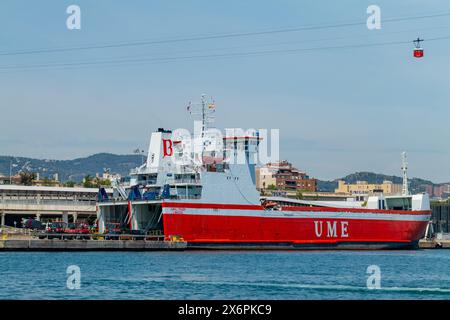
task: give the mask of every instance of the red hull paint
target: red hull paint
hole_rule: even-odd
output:
[[[413,211],[391,210],[370,209],[348,208],[319,207],[302,207],[284,206],[281,211],[306,211],[329,212],[358,212],[367,213],[406,214],[415,214],[420,215],[427,214],[431,214],[431,211]],[[243,210],[257,210],[262,211],[263,207],[260,205],[227,204],[194,203],[168,202],[163,202],[161,206],[168,208],[185,208],[208,209],[220,209]]]
[[[394,211],[378,210],[345,209],[325,208],[297,207],[282,211],[303,211],[313,212],[318,211],[322,213],[321,217],[265,217],[266,212],[260,209],[261,212],[254,212],[255,215],[239,215],[240,210],[234,205],[226,209],[204,204],[168,203],[163,203],[164,212],[163,216],[164,234],[168,236],[179,235],[188,243],[229,244],[237,245],[250,243],[265,244],[287,243],[295,245],[322,245],[383,243],[390,244],[413,244],[423,237],[427,225],[430,212],[426,211],[417,212],[403,211],[398,215],[400,220],[396,218],[385,219],[389,213],[391,217]],[[376,219],[361,219],[345,215],[349,212],[366,213],[378,213]],[[400,217],[408,215],[418,215],[418,220],[406,220]],[[214,210],[214,214],[203,212],[198,208]],[[188,208],[198,212],[182,212]],[[245,206],[247,210],[258,210],[249,206]],[[330,217],[323,217],[326,212],[330,212]],[[340,213],[336,219],[336,212]],[[231,205],[218,205],[228,207]]]

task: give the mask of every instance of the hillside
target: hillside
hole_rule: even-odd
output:
[[[111,172],[123,175],[127,175],[131,169],[141,165],[143,158],[139,155],[118,155],[106,153],[101,153],[83,158],[79,158],[71,160],[59,160],[37,159],[21,157],[0,156],[0,172],[4,175],[9,175],[10,165],[11,159],[13,164],[12,171],[13,175],[22,170],[26,170],[38,173],[43,177],[51,177],[53,174],[58,173],[60,181],[65,182],[69,180],[79,182],[87,175],[93,175],[104,172],[104,168],[109,168]]]
[[[402,184],[402,177],[397,176],[393,176],[375,173],[369,172],[357,172],[348,175],[340,179],[336,179],[332,181],[326,181],[318,180],[318,191],[333,192],[336,187],[337,189],[338,180],[342,180],[348,183],[355,183],[358,181],[366,181],[370,183],[381,183],[387,180],[391,181],[396,184]],[[410,191],[414,193],[426,191],[423,186],[428,185],[437,185],[430,181],[418,178],[410,178],[409,183]]]
[[[0,156],[0,173],[4,175],[9,175],[10,165],[11,159],[13,164],[12,171],[13,175],[22,170],[26,170],[40,173],[41,177],[52,177],[53,174],[58,173],[60,181],[65,182],[69,180],[79,182],[87,175],[93,175],[104,172],[104,168],[109,168],[112,173],[118,173],[123,176],[128,174],[131,169],[141,165],[143,158],[139,155],[120,155],[105,153],[99,153],[83,158],[79,158],[71,160],[59,160],[37,159],[21,157],[4,156]],[[340,179],[329,181],[318,180],[318,191],[333,192],[337,185],[337,180],[343,180],[349,183],[354,183],[357,181],[367,181],[370,183],[381,183],[386,180],[390,180],[398,184],[402,184],[402,178],[398,176],[392,176],[368,172],[357,172],[348,175]],[[427,180],[416,178],[410,178],[410,190],[413,192],[420,192],[425,191],[423,185],[437,185],[432,182]]]

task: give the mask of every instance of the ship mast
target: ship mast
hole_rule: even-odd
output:
[[[215,104],[213,99],[208,101],[205,94],[201,94],[201,103],[193,103],[189,102],[187,110],[194,119],[201,121],[201,127],[202,125],[200,136],[203,138],[207,129],[212,127],[215,119],[214,115],[215,113]]]
[[[206,114],[205,111],[206,105],[205,94],[202,94],[201,99],[202,109],[201,107],[202,124],[202,128],[201,137],[204,138],[204,136],[206,129],[206,125],[205,118]]]
[[[406,152],[402,152],[402,167],[401,167],[403,174],[403,180],[402,191],[402,195],[405,196],[409,195],[408,184],[408,180],[407,171],[408,167],[407,158]]]
[[[204,149],[205,149],[204,141],[207,130],[213,126],[215,118],[215,103],[212,97],[210,101],[206,98],[206,94],[201,94],[201,103],[194,104],[189,102],[187,109],[191,116],[196,120],[201,121],[201,131],[199,137],[202,143],[201,150],[201,156],[203,160]]]

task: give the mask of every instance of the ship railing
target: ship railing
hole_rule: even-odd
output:
[[[188,199],[201,199],[201,195],[187,195],[189,196],[183,195],[179,195],[174,197],[176,199],[183,199],[181,200]]]
[[[139,180],[138,179],[137,184],[142,185],[156,185],[157,181],[158,180],[155,179],[151,180]]]
[[[164,181],[164,184],[190,184],[197,185],[201,184],[201,183],[200,179],[176,179],[172,178]],[[138,185],[147,186],[159,186],[156,179],[154,180],[138,180],[137,183]],[[126,185],[130,187],[130,184]]]
[[[174,182],[172,183],[177,184],[199,184],[201,183],[199,179],[176,179],[172,181]]]
[[[57,205],[80,206],[95,206],[97,201],[93,200],[85,200],[87,201],[79,200],[72,200],[66,199],[68,200],[50,199],[2,199],[0,202],[2,204],[26,205]]]
[[[170,198],[172,200],[184,200],[189,199],[194,200],[201,199],[201,195],[183,195],[179,194],[181,195],[171,195]],[[128,199],[118,198],[111,198],[103,200],[102,199],[101,203],[110,203],[123,202],[128,201]],[[147,201],[145,200],[152,201],[158,201],[163,200],[163,197],[159,196],[158,196],[154,199],[144,199],[146,198],[139,199],[135,199],[132,201]]]
[[[174,178],[173,177],[166,179],[164,182],[164,184],[178,184],[182,183],[187,184],[200,184],[201,182],[201,180],[200,179],[184,178]]]

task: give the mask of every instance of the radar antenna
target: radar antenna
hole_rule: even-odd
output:
[[[199,155],[200,164],[202,163],[204,154],[205,146],[208,142],[204,140],[207,139],[206,134],[211,127],[212,129],[215,119],[215,103],[213,99],[208,100],[205,94],[201,94],[201,102],[194,104],[190,102],[187,107],[187,110],[193,118],[195,122],[201,122],[201,130],[197,130],[197,124],[194,124],[194,140],[195,145],[194,147],[195,153]],[[200,150],[196,149],[196,146],[199,146]]]
[[[194,120],[201,121],[202,125],[200,136],[203,138],[208,128],[212,128],[215,120],[215,102],[213,99],[207,100],[206,95],[202,93],[201,98],[201,102],[194,104],[190,102],[187,107],[187,110],[194,119]]]

